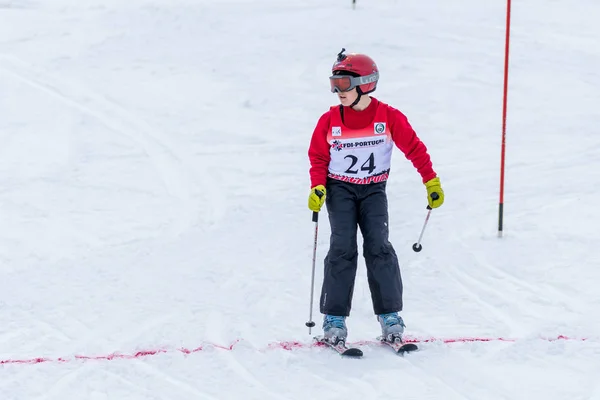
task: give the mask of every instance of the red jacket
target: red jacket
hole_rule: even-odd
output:
[[[387,121],[394,143],[412,163],[421,176],[424,183],[437,176],[434,170],[426,147],[413,130],[405,115],[395,108],[388,106]],[[313,133],[308,153],[311,166],[310,171],[311,187],[319,185],[325,185],[327,180],[331,146],[328,142],[327,137],[330,128],[331,112],[340,112],[340,107],[335,107],[321,116]],[[357,111],[349,107],[343,107],[343,115],[344,125],[351,129],[362,129],[373,123],[379,102],[376,98],[371,97],[371,103],[364,111]]]

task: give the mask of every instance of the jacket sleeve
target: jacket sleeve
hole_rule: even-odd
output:
[[[321,116],[314,130],[308,152],[310,164],[310,169],[309,171],[311,183],[311,188],[320,185],[325,185],[327,177],[330,160],[330,147],[327,141],[327,137],[330,121],[330,115],[329,111]]]
[[[421,176],[423,183],[429,181],[437,176],[433,168],[430,156],[424,143],[419,138],[413,129],[405,115],[398,110],[390,107],[388,117],[392,138],[397,147],[403,152],[405,156],[413,165]]]

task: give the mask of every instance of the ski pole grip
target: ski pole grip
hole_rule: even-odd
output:
[[[323,197],[324,193],[317,189],[315,189],[315,194],[317,195],[319,199]],[[318,222],[318,212],[313,212],[312,219],[313,222]]]
[[[437,192],[432,192],[430,196],[434,201],[439,199],[439,196]],[[429,210],[433,209],[428,205],[427,208]]]

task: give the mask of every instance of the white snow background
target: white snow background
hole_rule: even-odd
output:
[[[600,195],[600,3],[591,0],[513,1],[507,140],[505,238],[497,238],[503,72],[506,1],[358,1],[356,11],[344,0],[277,1],[273,0],[0,0],[0,400],[208,399],[511,399],[568,400],[600,399],[600,272],[598,199]],[[362,342],[363,360],[345,359],[325,348],[312,347],[307,328],[314,226],[306,203],[309,187],[307,149],[317,118],[337,101],[329,91],[329,70],[340,48],[372,55],[382,71],[375,97],[402,110],[428,148],[447,195],[444,206],[432,212],[420,254],[411,250],[425,218],[425,190],[415,169],[396,149],[388,186],[391,238],[402,264],[407,335],[416,339],[509,338],[509,342],[421,343],[421,351],[402,358],[373,342],[380,329],[372,311],[364,264],[360,261],[352,312],[348,320],[349,342]],[[318,298],[329,233],[326,214],[321,214],[315,294]],[[321,318],[315,303],[314,319],[319,329]],[[298,342],[293,350],[284,350],[285,342]]]

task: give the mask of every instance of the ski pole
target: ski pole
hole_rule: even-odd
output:
[[[427,206],[428,212],[426,216],[424,224],[417,242],[413,244],[412,249],[416,252],[420,252],[422,249],[421,241],[431,213],[432,209],[429,205]],[[431,198],[436,201],[439,197],[439,195],[435,192],[431,194]]]
[[[315,322],[312,321],[312,317],[314,294],[315,266],[316,262],[317,239],[318,235],[318,212],[312,212],[312,220],[315,224],[314,237],[313,252],[312,263],[311,286],[310,298],[309,321],[305,324],[309,329],[309,334],[311,334],[311,328],[315,326]],[[320,199],[323,195],[322,191],[317,190],[316,189],[315,193]]]

